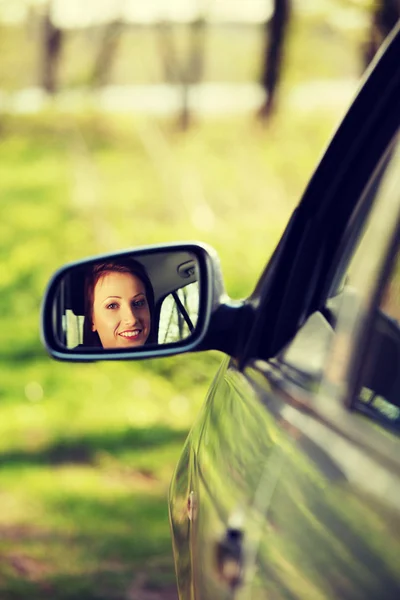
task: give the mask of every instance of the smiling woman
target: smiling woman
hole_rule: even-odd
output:
[[[87,276],[85,286],[85,315],[83,333],[83,345],[88,346],[101,346],[105,348],[125,348],[139,346],[155,341],[154,328],[154,294],[152,285],[146,271],[142,265],[131,258],[126,260],[94,264]]]
[[[196,243],[180,243],[175,245],[151,246],[96,257],[68,265],[57,272],[51,282],[43,308],[47,315],[44,321],[43,337],[49,349],[54,346],[62,355],[66,352],[73,361],[73,355],[87,361],[98,360],[100,356],[113,356],[116,361],[124,356],[151,356],[155,347],[162,346],[162,353],[166,354],[190,347],[203,333],[202,305],[207,300],[208,288],[202,286],[201,275],[207,268],[207,251]]]

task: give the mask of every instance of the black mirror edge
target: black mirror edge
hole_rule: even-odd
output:
[[[218,253],[210,246],[194,241],[189,241],[138,247],[117,252],[88,257],[81,260],[69,263],[58,270],[51,279],[45,293],[41,311],[41,339],[48,353],[57,360],[72,362],[92,362],[102,360],[138,360],[168,356],[189,352],[211,350],[219,350],[233,356],[235,355],[236,340],[226,334],[231,330],[232,323],[240,314],[247,313],[245,302],[233,302],[226,296]],[[60,281],[70,269],[106,259],[155,253],[165,251],[190,251],[197,257],[202,275],[201,295],[200,304],[203,308],[193,335],[185,341],[158,346],[136,349],[130,352],[114,350],[105,353],[103,349],[94,349],[90,352],[82,349],[65,349],[58,342],[53,332],[52,315],[56,290]],[[241,331],[238,326],[234,331]]]

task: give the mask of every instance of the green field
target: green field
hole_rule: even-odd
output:
[[[187,432],[196,415],[222,355],[214,352],[139,363],[71,365],[50,361],[39,340],[39,313],[42,294],[53,271],[65,262],[98,253],[146,244],[187,239],[204,241],[214,246],[220,255],[228,293],[236,299],[251,293],[344,108],[339,105],[329,111],[322,107],[312,115],[283,109],[272,124],[262,129],[251,116],[204,121],[183,135],[170,121],[86,113],[75,115],[52,110],[30,117],[0,116],[0,599],[9,600],[53,598],[57,600],[146,599],[146,591],[159,589],[162,598],[173,597],[174,579],[166,500],[169,480]],[[332,49],[329,61],[315,60],[315,77],[354,76],[358,64],[355,44],[350,60],[344,63]],[[33,83],[27,63],[34,58],[25,48],[16,62],[3,70],[2,86],[16,87]],[[297,32],[305,47],[290,68],[286,86],[312,73],[306,57],[315,52],[317,31],[307,44],[305,32]],[[76,64],[69,83],[83,81],[87,75]],[[243,74],[256,71],[254,59],[243,66]],[[338,38],[333,36],[333,47],[338,47]]]

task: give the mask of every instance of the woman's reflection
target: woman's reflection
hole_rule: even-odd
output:
[[[155,342],[156,338],[154,327],[154,294],[152,285],[144,267],[138,262],[131,259],[126,259],[95,264],[86,277],[85,288],[85,315],[83,333],[83,345],[110,348],[132,348]]]

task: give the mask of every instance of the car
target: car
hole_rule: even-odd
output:
[[[169,511],[178,589],[180,600],[365,598],[394,599],[400,597],[400,227],[400,27],[396,28],[366,75],[352,105],[324,154],[276,249],[249,298],[233,302],[226,295],[217,254],[209,247],[195,242],[151,246],[88,259],[61,268],[51,280],[42,305],[42,338],[51,356],[65,361],[131,360],[218,349],[225,355],[200,413],[187,438],[169,490]],[[172,335],[136,345],[90,347],[78,339],[68,345],[66,309],[81,317],[83,313],[64,303],[73,278],[106,263],[129,260],[141,263],[156,289],[153,320],[158,331],[163,328],[162,305],[171,293],[180,314],[188,328]],[[183,302],[186,281],[195,287],[191,302]],[[142,330],[140,317],[132,317],[131,336]],[[82,283],[77,304],[84,300]],[[167,266],[156,273],[157,264]]]

